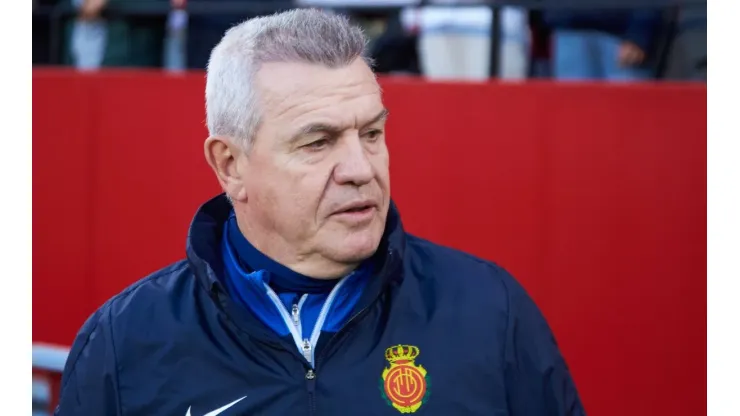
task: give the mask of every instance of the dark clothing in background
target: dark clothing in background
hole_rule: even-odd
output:
[[[542,18],[548,29],[553,30],[567,29],[572,30],[594,30],[604,32],[616,36],[623,40],[630,41],[641,47],[646,54],[652,53],[660,34],[663,23],[663,14],[661,10],[657,9],[629,10],[587,10],[583,11],[559,10],[549,10],[542,13]]]
[[[206,68],[212,50],[220,41],[228,29],[237,24],[254,16],[211,16],[207,15],[203,16],[198,16],[190,15],[188,23],[187,50],[187,60],[189,69],[195,69],[202,70]]]
[[[415,33],[408,33],[403,27],[400,18],[400,14],[397,13],[388,18],[385,31],[371,45],[370,52],[375,65],[374,69],[377,73],[384,74],[397,72],[401,72],[411,74],[420,74],[419,62],[417,45],[418,37]]]
[[[278,11],[277,5],[275,9],[262,7],[256,12],[238,12],[196,15],[190,14],[188,24],[187,57],[187,61],[189,69],[205,69],[212,50],[220,41],[228,29],[251,18],[257,17],[266,13],[271,14]],[[263,7],[266,2],[263,0],[237,0],[232,3],[237,4],[261,3]],[[206,3],[209,0],[199,0]]]
[[[693,6],[683,6],[678,12],[673,35],[668,52],[664,77],[671,80],[687,80],[703,82],[707,82],[707,12],[706,5],[697,5]]]

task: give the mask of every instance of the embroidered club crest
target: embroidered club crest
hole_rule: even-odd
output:
[[[428,400],[430,384],[426,369],[420,365],[414,363],[420,352],[418,347],[409,345],[397,345],[387,349],[384,356],[391,366],[384,368],[380,382],[380,390],[387,403],[402,413],[414,413]]]

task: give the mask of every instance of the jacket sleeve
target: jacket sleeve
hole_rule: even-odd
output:
[[[505,351],[505,377],[510,416],[579,416],[586,415],[566,363],[560,352],[552,331],[542,314],[533,301],[518,283],[512,282],[509,292],[509,312]]]
[[[110,416],[117,416],[121,414],[118,392],[115,351],[113,343],[109,312],[108,307],[103,307],[89,318],[83,326],[75,339],[66,363],[62,378],[59,402],[54,414],[58,416],[87,416],[91,415]]]

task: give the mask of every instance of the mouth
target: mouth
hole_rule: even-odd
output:
[[[363,201],[346,205],[335,212],[333,215],[343,217],[347,217],[351,218],[360,219],[367,217],[373,214],[377,206],[375,203],[368,201]]]

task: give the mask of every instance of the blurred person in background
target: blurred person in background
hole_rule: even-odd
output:
[[[106,20],[101,17],[102,11],[108,0],[72,0],[74,5],[78,8],[79,14],[73,24],[71,38],[71,54],[74,65],[77,69],[86,70],[93,70],[101,67],[106,52],[108,33],[108,25]]]
[[[105,16],[105,9],[111,6],[126,7],[126,0],[70,0],[78,10],[78,14],[68,27],[66,62],[82,70],[93,70],[103,67],[162,67],[162,50],[164,34],[164,19],[156,16],[135,15],[121,16]],[[137,0],[141,2],[163,2],[168,0]]]
[[[554,78],[561,80],[639,81],[654,78],[655,70],[652,60],[663,23],[663,13],[659,10],[648,9],[632,10],[580,10],[554,9],[544,11],[542,15],[543,21],[552,34],[552,71]]]
[[[187,67],[187,52],[188,24],[189,16],[186,9],[186,0],[170,0],[171,9],[167,16],[167,20],[163,54],[163,67],[170,71],[184,71]]]
[[[205,140],[204,155],[224,193],[204,203],[195,214],[187,238],[187,259],[153,273],[109,300],[88,319],[75,339],[64,370],[58,415],[293,415],[390,415],[420,411],[426,415],[582,416],[584,412],[573,381],[547,322],[521,285],[498,265],[408,234],[392,201],[385,127],[388,115],[376,77],[367,62],[363,32],[340,15],[305,9],[250,20],[228,31],[211,55],[206,80],[206,118],[210,136]],[[423,138],[396,138],[425,146]]]
[[[432,80],[485,80],[490,77],[491,69],[491,30],[500,30],[492,27],[493,15],[491,8],[487,6],[466,3],[481,3],[481,1],[447,0],[408,10],[406,20],[418,28],[418,52],[421,71],[425,78]]]

